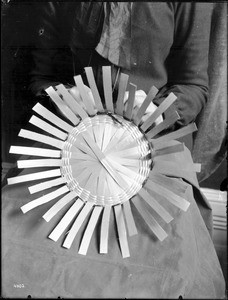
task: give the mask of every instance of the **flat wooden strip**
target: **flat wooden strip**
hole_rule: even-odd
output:
[[[71,222],[83,205],[84,203],[79,197],[66,213],[62,219],[61,220],[48,237],[54,241],[57,241],[67,227]]]
[[[134,219],[131,208],[130,203],[129,201],[125,201],[123,204],[123,209],[126,221],[128,232],[129,236],[132,236],[137,234],[138,233],[137,230]]]
[[[117,115],[123,116],[124,110],[124,98],[128,82],[129,76],[129,75],[122,73],[121,72],[120,78],[118,91],[118,95],[116,103],[116,107],[115,111]]]
[[[150,195],[143,187],[138,193],[139,196],[143,198],[158,215],[167,223],[170,223],[173,219],[173,217],[157,202],[153,196],[154,195]],[[147,180],[145,187],[148,187],[149,189],[151,181]]]
[[[113,167],[111,163],[108,162],[106,158],[105,159],[101,159],[103,160],[101,161],[103,166],[105,167],[108,172],[112,177],[118,184],[123,190],[124,190],[129,187],[129,183],[125,180],[124,180],[123,176],[118,173]]]
[[[32,140],[38,141],[39,142],[50,145],[56,148],[61,149],[63,148],[64,142],[60,140],[58,140],[54,138],[41,134],[28,130],[21,129],[18,135],[18,136]]]
[[[43,130],[49,133],[50,134],[55,136],[62,140],[66,140],[66,139],[68,135],[64,132],[60,130],[46,122],[39,118],[33,115],[30,119],[29,122],[34,125]]]
[[[112,129],[113,125],[109,124],[106,124],[105,126],[103,136],[102,147],[101,149],[103,153],[109,143],[112,136]]]
[[[109,195],[111,194],[112,196],[116,196],[122,193],[123,191],[123,190],[112,177],[108,174],[107,173],[106,180],[107,186],[109,190]]]
[[[157,147],[163,143],[168,141],[178,139],[191,133],[192,133],[197,130],[196,124],[194,123],[192,123],[180,129],[165,135],[151,141],[152,145],[155,145],[153,146]]]
[[[148,107],[152,102],[152,101],[158,92],[158,89],[156,87],[152,86],[148,94],[138,110],[136,115],[133,119],[135,124],[138,126],[142,118]]]
[[[106,194],[106,186],[105,186],[107,174],[106,170],[103,168],[102,168],[99,173],[98,182],[97,190],[97,194],[100,196],[105,196]]]
[[[71,132],[74,127],[61,119],[57,116],[51,112],[39,103],[37,103],[32,109],[44,118],[51,122],[52,123],[56,126],[67,132]]]
[[[108,252],[108,246],[109,228],[110,218],[111,206],[105,206],[103,212],[101,225],[100,242],[99,252],[103,254],[109,253]]]
[[[30,174],[13,177],[7,179],[8,181],[8,185],[13,184],[30,181],[47,178],[61,176],[61,174],[60,169],[55,169],[53,170],[45,171],[41,172],[33,173]]]
[[[138,211],[150,229],[156,236],[160,241],[163,241],[168,235],[164,230],[158,223],[151,214],[147,211],[145,207],[142,203],[138,196],[134,196],[136,197],[132,198],[132,201]]]
[[[83,189],[85,185],[91,174],[92,170],[89,168],[83,168],[85,169],[76,170],[78,169],[72,170],[72,175],[80,185]]]
[[[176,177],[180,177],[178,175],[180,172],[178,171],[187,172],[197,172],[199,169],[199,165],[201,164],[196,164],[189,162],[185,162],[185,163],[181,165],[174,161],[167,161],[160,159],[162,160],[155,160],[154,162],[154,166],[156,169],[161,171],[159,172],[165,175],[168,175]],[[178,172],[177,175],[176,175],[175,176],[176,172]]]
[[[62,166],[62,160],[60,159],[37,159],[33,160],[21,160],[17,161],[18,168],[25,168],[42,167],[58,167]]]
[[[149,140],[156,136],[158,134],[172,125],[181,117],[179,115],[175,110],[169,117],[163,120],[164,121],[155,126],[149,131],[146,134],[147,139]]]
[[[170,93],[169,95],[158,107],[145,122],[141,125],[141,129],[145,132],[156,120],[156,119],[170,107],[177,98],[173,93]]]
[[[67,194],[56,203],[42,216],[45,221],[48,222],[66,205],[72,201],[73,199],[77,199],[78,198],[76,193],[73,191],[71,191],[71,192]]]
[[[120,157],[116,155],[114,154],[116,153],[111,153],[106,156],[109,160],[110,157],[113,161],[114,158],[115,162],[116,162],[124,166],[136,167],[137,169],[139,166],[139,159],[137,158],[133,158],[133,159],[125,157]]]
[[[106,157],[104,155],[103,153],[96,143],[95,143],[91,137],[88,133],[89,132],[82,132],[82,135],[85,141],[88,145],[92,151],[98,159],[99,160],[101,160]]]
[[[100,150],[101,148],[102,150],[103,137],[105,126],[102,125],[104,124],[99,124],[94,130],[94,132],[95,140]]]
[[[28,187],[30,194],[31,194],[48,189],[49,188],[63,184],[65,184],[66,183],[64,178],[63,177],[59,177],[59,178],[46,181],[32,186]]]
[[[135,147],[129,148],[126,152],[126,149],[118,151],[114,151],[116,150],[114,148],[112,154],[120,157],[129,157],[127,158],[134,157],[139,158],[140,156],[139,147],[137,146]]]
[[[45,88],[46,93],[50,96],[51,99],[68,120],[72,122],[72,124],[76,125],[79,123],[79,119],[77,117],[72,111],[62,100],[58,94],[54,89],[52,86],[51,86],[46,89]]]
[[[149,174],[149,178],[154,182],[162,186],[167,188],[173,192],[179,195],[183,194],[185,193],[188,186],[188,184],[183,181],[183,180],[175,178],[172,178],[156,172],[153,172],[153,169]]]
[[[94,230],[99,218],[102,211],[103,207],[99,206],[95,206],[94,208],[88,224],[85,231],[78,253],[82,255],[86,255],[90,242]]]
[[[137,86],[131,83],[130,82],[129,89],[129,98],[128,96],[126,111],[124,115],[128,120],[131,120],[133,115],[133,111],[135,98],[135,94],[137,89]]]
[[[164,197],[170,202],[174,205],[183,210],[183,211],[187,211],[188,208],[190,204],[187,200],[180,196],[176,194],[170,190],[156,183],[151,181],[152,180],[147,180],[145,187],[149,189],[153,192],[155,192],[160,195]]]
[[[76,235],[82,224],[91,210],[92,210],[93,206],[93,204],[89,202],[86,202],[86,203],[77,217],[70,230],[63,244],[63,248],[64,247],[69,249],[71,246]]]
[[[61,195],[65,194],[65,193],[69,192],[69,190],[67,186],[63,186],[56,190],[37,199],[33,200],[26,204],[21,207],[22,212],[25,213],[36,207],[48,202],[56,198]]]
[[[104,153],[108,153],[108,152],[113,150],[113,149],[118,143],[122,138],[126,131],[126,127],[124,130],[121,126],[114,134],[112,137],[112,138],[107,146],[104,151]]]
[[[96,109],[95,111],[94,106],[91,99],[90,98],[84,87],[84,85],[82,79],[80,75],[76,75],[78,76],[74,76],[74,78],[75,82],[80,94],[84,104],[85,104],[87,111],[90,116],[92,116],[96,114]]]
[[[114,112],[113,100],[112,91],[112,86],[111,71],[111,67],[109,66],[104,66],[102,67],[103,77],[103,83],[104,93],[105,99],[106,109],[111,112]]]
[[[93,195],[97,195],[97,191],[98,181],[99,174],[102,167],[102,165],[100,164],[96,164],[96,166],[90,166],[92,167],[91,174],[89,178],[86,183],[84,188],[89,191]]]
[[[17,154],[21,154],[34,156],[51,157],[56,158],[60,157],[61,153],[61,151],[59,150],[43,149],[45,148],[31,147],[15,146],[11,146],[10,149],[9,153]]]
[[[82,107],[76,100],[68,91],[64,86],[63,84],[59,84],[61,85],[57,85],[56,88],[59,93],[62,94],[63,98],[63,99],[72,111],[75,114],[80,116],[82,120],[88,117],[88,115],[87,113]],[[79,119],[78,122],[79,124]]]
[[[184,151],[184,144],[182,143],[180,144],[178,144],[170,146],[157,149],[155,145],[154,150],[155,150],[153,154],[154,154],[154,157],[165,155],[173,153],[181,152]]]
[[[120,164],[113,159],[109,156],[110,157],[106,157],[106,160],[113,165],[114,168],[118,171],[122,173],[130,178],[135,178],[138,174],[131,169],[128,168]]]
[[[74,156],[72,155],[70,158],[70,160],[73,164],[74,161],[78,161],[79,159],[79,161],[84,160],[97,161],[97,159],[96,158],[89,155],[81,152],[80,154],[80,152],[78,153]]]
[[[129,257],[130,255],[128,243],[127,236],[126,227],[125,225],[123,213],[121,205],[115,205],[114,208],[115,216],[117,227],[118,234],[121,251],[123,258]]]
[[[90,87],[91,90],[94,98],[95,104],[99,112],[103,112],[104,110],[102,102],[98,91],[94,76],[93,71],[91,67],[85,67],[85,70],[86,74]]]

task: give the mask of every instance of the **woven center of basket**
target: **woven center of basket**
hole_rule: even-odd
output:
[[[117,115],[103,114],[93,117],[84,119],[72,130],[64,144],[62,155],[63,165],[61,169],[62,175],[66,180],[69,188],[77,193],[80,198],[84,201],[89,201],[97,205],[115,205],[127,201],[139,191],[147,178],[151,167],[151,161],[150,148],[146,138],[136,125]]]

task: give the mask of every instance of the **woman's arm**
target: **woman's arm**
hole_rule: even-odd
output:
[[[210,32],[210,26],[212,5],[207,3],[196,3],[192,2],[184,3],[179,2],[177,3],[173,3],[175,15],[175,31],[174,42],[167,60],[166,63],[168,75],[168,83],[160,92],[154,101],[155,104],[160,104],[169,93],[172,92],[178,97],[175,106],[181,118],[177,121],[177,128],[186,125],[191,122],[193,122],[206,103],[208,96],[208,75],[207,71],[208,67],[209,38]]]

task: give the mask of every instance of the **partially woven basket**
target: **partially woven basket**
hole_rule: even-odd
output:
[[[130,83],[127,104],[124,104],[124,97],[128,82],[128,75],[122,73],[120,77],[118,97],[116,103],[113,102],[111,78],[111,67],[103,67],[104,100],[101,99],[94,78],[92,68],[85,68],[87,78],[92,92],[94,103],[89,96],[84,87],[81,76],[73,77],[83,102],[77,101],[62,84],[45,90],[68,121],[64,120],[51,112],[38,102],[33,109],[41,118],[34,116],[28,121],[49,135],[41,134],[27,130],[21,130],[19,136],[44,143],[57,149],[11,146],[10,153],[30,155],[44,159],[18,160],[18,168],[31,168],[40,167],[53,169],[26,175],[22,175],[8,179],[8,184],[45,179],[44,181],[29,187],[30,194],[51,189],[55,190],[21,206],[21,210],[25,213],[38,206],[61,197],[42,217],[48,222],[71,201],[71,206],[48,237],[56,242],[65,230],[69,230],[62,247],[70,248],[78,231],[85,220],[89,220],[80,245],[79,253],[85,255],[88,249],[91,238],[98,222],[100,222],[100,253],[108,253],[108,240],[110,213],[114,211],[122,257],[129,257],[128,237],[138,233],[130,205],[134,205],[155,236],[162,241],[168,236],[157,219],[157,215],[167,223],[172,221],[173,217],[162,205],[161,197],[183,211],[188,209],[189,203],[184,197],[187,184],[176,179],[178,171],[182,168],[175,161],[163,163],[162,158],[163,154],[176,153],[184,150],[184,145],[173,141],[196,130],[195,124],[191,124],[174,132],[162,135],[163,131],[173,124],[179,117],[176,112],[159,124],[154,126],[156,119],[167,110],[176,99],[175,95],[171,93],[155,111],[144,122],[142,117],[158,91],[155,87],[151,88],[146,98],[138,110],[134,109],[136,86]],[[199,164],[188,163],[188,168],[192,171],[200,171]],[[145,203],[152,208],[152,212],[147,210]],[[154,158],[156,158],[156,168],[154,168]],[[69,227],[74,218],[73,226]]]

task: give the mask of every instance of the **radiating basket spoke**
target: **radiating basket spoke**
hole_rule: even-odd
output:
[[[109,66],[104,66],[102,67],[103,77],[103,82],[104,92],[106,108],[109,112],[114,112],[113,102],[112,89],[111,69],[111,67]]]
[[[111,206],[107,205],[104,208],[102,218],[101,228],[100,239],[100,245],[99,252],[103,254],[109,253],[108,252],[108,240],[109,228],[110,218]]]
[[[21,154],[34,156],[51,157],[55,158],[59,158],[61,154],[60,150],[45,149],[43,148],[33,147],[15,146],[11,146],[9,152],[15,154]]]
[[[64,100],[69,107],[74,113],[75,114],[81,117],[82,120],[88,117],[88,115],[86,111],[83,108],[77,101],[68,91],[64,86],[63,84],[59,84],[61,85],[57,85],[56,88],[59,93],[62,94]]]
[[[48,189],[52,187],[57,186],[63,184],[67,183],[66,182],[64,178],[62,177],[58,177],[60,178],[50,180],[28,187],[30,194],[31,194]]]
[[[118,234],[121,251],[123,258],[129,257],[130,255],[128,243],[127,236],[126,227],[125,225],[123,213],[121,205],[115,205],[114,208],[115,216],[117,227]]]
[[[105,126],[104,128],[103,124],[99,124],[94,130],[94,132],[95,140],[100,150],[101,149],[102,149],[103,138],[104,130]]]
[[[77,194],[73,191],[71,191],[71,192],[67,194],[56,203],[42,216],[45,221],[48,222],[65,206],[69,203],[74,199],[77,200]]]
[[[79,199],[81,198],[78,198],[75,202],[66,213],[62,219],[61,220],[48,237],[54,241],[57,241],[64,231],[74,218],[77,214],[83,205],[85,203]]]
[[[89,178],[86,183],[84,188],[89,191],[90,191],[91,194],[96,195],[97,195],[97,191],[98,181],[99,174],[102,167],[102,165],[100,164],[98,164],[94,166],[91,166],[91,174]]]
[[[179,177],[183,177],[183,174],[186,172],[198,172],[200,169],[201,164],[196,164],[188,162],[185,162],[187,163],[180,165],[177,160],[177,162],[173,161],[158,160],[154,161],[154,167],[153,165],[154,171],[158,171],[162,174],[169,176]]]
[[[108,161],[113,165],[116,170],[133,179],[134,178],[137,176],[137,173],[133,171],[133,170],[126,167],[118,163],[113,159],[109,156],[110,157],[106,157],[107,161]]]
[[[65,242],[64,240],[63,247],[64,247],[69,249],[71,246],[76,235],[82,224],[91,210],[92,210],[93,206],[93,204],[89,202],[86,202],[84,206],[74,222],[69,232],[66,237]]]
[[[61,176],[61,174],[60,169],[53,169],[53,170],[38,172],[25,175],[15,176],[17,177],[12,177],[7,179],[8,181],[8,185],[13,184],[30,181],[36,180],[53,177]]]
[[[98,180],[98,184],[97,189],[99,197],[100,196],[106,196],[107,184],[106,182],[107,172],[104,168],[102,168],[99,173]]]
[[[163,120],[164,121],[155,126],[150,130],[146,133],[146,136],[148,140],[150,140],[158,134],[164,130],[168,128],[172,125],[180,118],[179,114],[175,111],[173,111],[171,115],[167,118]]]
[[[115,153],[116,156],[123,157],[130,157],[130,158],[134,157],[138,158],[139,156],[139,151],[138,146],[134,147],[133,147],[127,150],[127,151],[124,149],[125,150],[115,151],[115,149],[113,149],[113,154]]]
[[[128,120],[131,120],[133,115],[133,111],[135,98],[135,94],[137,89],[137,86],[131,83],[130,82],[129,89],[129,98],[128,96],[126,111],[124,115]]]
[[[70,162],[74,163],[74,162],[83,160],[92,161],[97,161],[97,157],[96,159],[94,155],[93,157],[89,155],[82,152],[81,153],[79,152],[77,153],[73,153],[76,155],[72,155],[70,158]]]
[[[126,131],[126,129],[120,128],[120,129],[116,131],[112,137],[112,138],[107,146],[104,150],[104,153],[108,153],[111,149],[112,152],[113,147],[115,147],[122,138]]]
[[[90,241],[96,225],[97,223],[103,208],[104,207],[99,206],[95,206],[92,212],[92,214],[90,218],[84,234],[83,237],[78,253],[82,255],[86,255],[89,245]]]
[[[149,179],[153,182],[167,188],[173,192],[179,195],[183,194],[185,193],[188,186],[188,184],[184,182],[184,181],[177,178],[172,178],[159,173],[157,173],[152,170],[149,174]]]
[[[151,192],[153,192],[161,196],[166,198],[171,203],[186,212],[190,204],[187,200],[180,196],[174,193],[170,190],[162,186],[155,183],[150,180],[147,180],[145,187],[151,190]]]
[[[92,172],[91,168],[87,167],[86,167],[82,169],[79,169],[79,170],[75,168],[72,170],[72,174],[73,178],[75,178],[80,185],[80,186],[84,188],[87,181]]]
[[[129,236],[132,236],[137,234],[137,230],[134,219],[131,208],[130,203],[130,201],[125,201],[123,204],[123,208],[124,214],[126,221],[128,232]]]
[[[121,116],[123,116],[124,108],[124,100],[125,92],[127,87],[129,75],[122,73],[121,72],[120,78],[118,90],[118,97],[117,97],[115,113]]]
[[[102,102],[98,91],[94,76],[93,71],[91,67],[86,67],[85,70],[88,81],[93,95],[96,106],[99,112],[103,112],[104,110]]]
[[[109,143],[112,136],[111,133],[112,135],[112,126],[111,124],[107,124],[104,129],[103,138],[102,144],[102,148],[101,149],[103,153]]]
[[[69,190],[67,186],[63,186],[56,190],[39,198],[29,202],[21,207],[22,212],[25,213],[36,207],[46,203],[68,192],[69,192]]]
[[[78,76],[74,76],[74,78],[77,88],[78,88],[83,101],[83,102],[85,105],[89,115],[92,116],[96,114],[96,110],[94,109],[94,105],[92,100],[89,96],[86,90],[85,89],[82,79],[80,75],[76,75]]]
[[[197,130],[196,124],[194,123],[192,123],[180,129],[155,139],[152,140],[152,144],[156,147],[161,144],[168,141],[178,139],[191,133],[192,133]]]
[[[46,119],[58,127],[67,132],[71,132],[74,127],[61,119],[47,109],[39,103],[37,103],[32,109],[44,118]]]
[[[112,159],[113,160],[114,158],[115,162],[116,162],[124,166],[126,166],[139,169],[139,166],[140,162],[138,158],[132,158],[134,159],[129,158],[121,157],[115,155],[115,153],[111,153],[106,156],[108,160],[109,159]]]
[[[77,117],[72,111],[62,100],[58,94],[54,89],[52,86],[51,86],[46,89],[45,90],[50,97],[51,99],[56,105],[59,109],[64,115],[66,118],[72,122],[72,124],[76,125],[79,123],[79,119]]]
[[[152,101],[158,92],[158,89],[155,87],[153,85],[145,99],[141,105],[135,117],[133,117],[134,123],[137,125],[139,125],[140,122],[149,105],[153,102]]]
[[[160,241],[163,241],[168,235],[164,230],[158,223],[154,218],[148,211],[142,203],[138,196],[135,196],[132,200],[133,203],[140,214],[150,229],[157,237]]]
[[[62,140],[66,140],[66,139],[68,135],[64,132],[60,130],[46,122],[39,118],[33,115],[30,119],[29,122],[34,125],[43,130],[49,133],[50,134],[55,136]]]
[[[106,177],[106,181],[107,187],[109,191],[109,194],[112,196],[114,196],[122,193],[123,192],[123,188],[122,190],[121,188],[113,178],[107,173]]]
[[[175,153],[184,151],[184,144],[182,143],[180,144],[173,145],[166,147],[164,147],[157,149],[156,145],[154,148],[154,157],[153,155],[154,159],[156,157],[165,155]]]
[[[33,159],[35,160],[30,159],[28,160],[21,160],[17,161],[18,168],[26,168],[43,167],[58,167],[62,166],[62,160],[60,159]]]
[[[156,119],[170,107],[177,98],[173,93],[170,93],[169,95],[158,107],[145,122],[141,125],[141,129],[145,132],[156,120]]]
[[[62,149],[64,144],[64,142],[48,136],[31,131],[27,130],[21,129],[18,135],[21,137],[33,140],[47,144],[59,149]]]
[[[152,194],[149,194],[143,187],[138,193],[139,196],[143,198],[144,202],[145,200],[153,210],[167,223],[170,223],[173,219],[173,217],[158,203],[155,199]],[[150,181],[147,181],[145,187],[147,187],[149,188]]]
[[[94,152],[91,148],[91,147],[88,146],[87,143],[83,143],[82,141],[78,140],[76,143],[72,144],[72,147],[75,149],[80,150],[84,153],[96,159],[97,159],[97,157]],[[71,151],[74,152],[74,151],[75,150]]]

